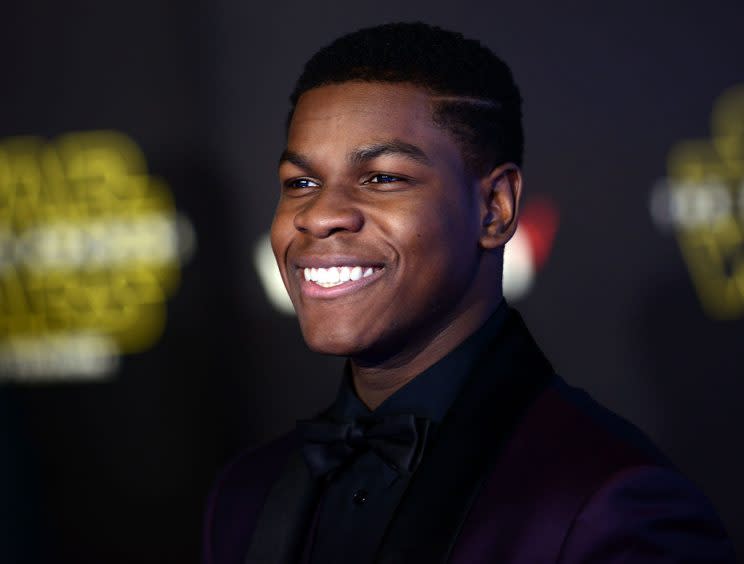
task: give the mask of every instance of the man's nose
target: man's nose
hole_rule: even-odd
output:
[[[325,238],[337,232],[358,232],[364,224],[364,216],[346,187],[335,187],[325,186],[316,195],[309,199],[305,206],[297,213],[294,219],[294,226],[298,231],[309,234],[318,238]]]

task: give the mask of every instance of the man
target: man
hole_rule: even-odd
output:
[[[521,98],[508,67],[479,43],[425,24],[390,24],[347,34],[309,60],[293,94],[286,148],[279,163],[281,193],[272,228],[272,247],[307,343],[314,351],[348,357],[344,379],[334,404],[312,421],[300,422],[297,430],[236,460],[219,479],[209,503],[204,540],[206,563],[421,563],[734,562],[730,541],[703,495],[671,467],[641,433],[556,377],[516,312],[505,304],[501,294],[503,247],[515,232],[523,184]]]

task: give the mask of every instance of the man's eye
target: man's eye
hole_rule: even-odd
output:
[[[314,188],[320,186],[316,181],[306,178],[298,178],[286,181],[284,185],[287,188],[295,189]]]
[[[383,184],[401,181],[404,180],[403,178],[387,174],[376,174],[367,181],[370,183],[376,183]]]

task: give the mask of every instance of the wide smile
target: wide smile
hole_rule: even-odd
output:
[[[295,270],[300,282],[300,288],[303,296],[311,298],[334,298],[347,295],[359,291],[380,279],[385,269],[383,265],[377,264],[357,264],[355,265],[314,266],[298,266]]]

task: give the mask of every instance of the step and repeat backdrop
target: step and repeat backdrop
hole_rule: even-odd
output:
[[[741,448],[744,388],[744,64],[743,5],[739,2],[624,3],[613,7],[578,4],[414,1],[403,5],[291,2],[281,8],[229,1],[11,2],[0,19],[1,78],[0,101],[0,500],[0,561],[12,563],[198,563],[204,500],[218,469],[239,450],[271,439],[332,401],[343,361],[310,353],[304,345],[268,245],[268,230],[277,196],[276,161],[283,147],[288,95],[307,57],[341,33],[385,21],[422,20],[479,38],[510,64],[524,95],[527,185],[521,225],[506,251],[504,283],[507,299],[520,310],[561,375],[643,428],[709,496],[744,554],[744,455]]]

